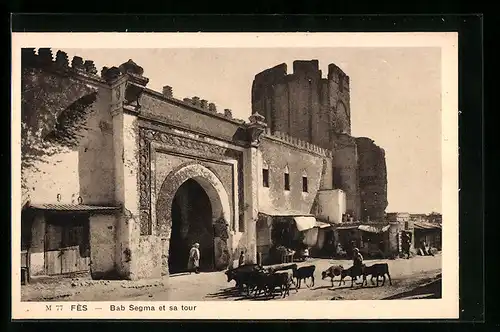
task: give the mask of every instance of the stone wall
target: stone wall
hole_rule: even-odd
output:
[[[355,139],[347,135],[337,135],[334,146],[334,156],[333,160],[334,176],[334,189],[342,189],[346,194],[346,212],[355,218],[359,218],[361,209],[359,193],[358,160],[357,148]]]
[[[34,216],[32,227],[30,255],[30,273],[32,276],[45,275],[45,250],[44,252],[45,244],[45,225],[46,225],[44,216],[42,212],[37,212]]]
[[[259,147],[259,167],[258,178],[254,179],[257,183],[259,190],[259,212],[268,212],[279,211],[288,213],[292,211],[307,214],[312,213],[318,190],[322,189],[323,181],[323,177],[331,177],[331,170],[328,166],[331,161],[331,156],[328,151],[315,146],[302,147],[302,143],[293,142],[295,143],[288,142],[284,139],[277,139],[271,135],[266,135],[263,138]],[[263,168],[267,168],[269,172],[269,187],[263,187]],[[284,175],[287,170],[289,174],[290,190],[285,190],[284,185]],[[307,192],[303,192],[303,177],[307,177]]]
[[[384,219],[385,211],[388,204],[387,197],[387,173],[385,157],[385,151],[381,148],[374,144],[374,141],[368,138],[363,137],[361,138],[356,138],[356,142],[358,155],[358,168],[361,202],[361,216],[362,220],[380,221]]]
[[[142,108],[141,117],[147,118],[177,126],[186,130],[194,131],[198,133],[203,133],[209,136],[232,142],[234,136],[238,129],[244,121],[233,119],[229,112],[222,114],[216,111],[211,111],[208,106],[204,107],[197,102],[193,102],[191,98],[185,101],[181,101],[173,98],[164,98],[151,90],[147,90],[142,96],[140,101]]]
[[[61,63],[59,51],[57,60],[53,61],[50,54],[42,56],[49,62],[42,65],[40,55],[33,58],[27,55],[28,61],[23,61],[23,65],[35,67],[24,81],[30,82],[25,89],[35,88],[41,94],[53,99],[53,120],[74,102],[90,91],[97,91],[96,100],[90,107],[89,115],[85,120],[85,125],[87,129],[80,132],[81,138],[77,139],[76,147],[60,149],[56,154],[44,156],[43,161],[36,162],[34,166],[23,172],[25,182],[28,189],[31,203],[77,203],[79,196],[87,204],[110,204],[114,202],[114,178],[112,134],[113,130],[111,118],[109,111],[110,91],[97,76],[84,70],[80,70],[75,61],[73,69],[67,64]],[[39,120],[50,121],[50,117],[45,120],[47,110],[40,110]],[[36,117],[30,117],[35,122]]]
[[[89,217],[90,229],[90,246],[91,258],[90,271],[93,279],[105,278],[115,273],[116,235],[116,215],[94,214]]]

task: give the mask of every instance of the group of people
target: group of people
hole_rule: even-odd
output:
[[[193,273],[199,274],[200,272],[199,267],[200,269],[200,259],[201,257],[199,247],[200,247],[199,243],[194,243],[191,249],[190,250],[188,262],[188,271],[191,273],[195,272]],[[238,261],[238,266],[241,266],[245,264],[245,256],[243,251],[241,251]]]

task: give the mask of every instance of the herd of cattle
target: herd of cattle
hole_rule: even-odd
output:
[[[256,264],[250,264],[227,270],[225,273],[227,276],[227,282],[236,281],[236,287],[242,295],[258,297],[261,294],[274,298],[278,292],[283,298],[290,294],[290,290],[294,285],[296,293],[300,289],[303,281],[307,288],[313,287],[315,282],[314,274],[316,269],[316,265],[309,265],[300,267],[296,264],[283,265],[266,268]],[[383,277],[382,287],[385,283],[387,275],[391,286],[392,282],[389,272],[389,268],[387,263],[379,263],[368,266],[364,265],[359,269],[352,267],[344,269],[342,265],[334,265],[322,272],[322,279],[330,278],[333,287],[335,277],[339,277],[339,286],[345,283],[345,277],[351,277],[351,287],[353,287],[355,281],[358,277],[362,277],[362,286],[367,285],[367,276],[371,276],[370,281],[374,284],[373,278],[376,278],[376,286],[379,287],[379,277]],[[307,280],[311,281],[308,286]]]

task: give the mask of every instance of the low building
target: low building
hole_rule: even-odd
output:
[[[414,248],[418,250],[421,246],[424,240],[427,248],[434,248],[441,251],[442,247],[442,227],[440,224],[425,222],[414,222]]]

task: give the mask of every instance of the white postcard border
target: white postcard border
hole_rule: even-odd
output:
[[[12,161],[20,161],[20,100],[20,52],[22,47],[50,47],[54,49],[85,48],[124,48],[266,48],[291,47],[308,48],[333,47],[441,47],[442,67],[442,208],[443,221],[442,284],[442,299],[373,301],[358,300],[354,301],[283,301],[253,302],[249,301],[157,302],[21,302],[20,287],[20,235],[20,167],[13,162],[12,175],[12,319],[19,319],[316,319],[421,319],[458,318],[459,313],[458,252],[458,48],[458,33],[237,33],[12,33]],[[138,311],[110,312],[109,304],[129,306],[134,305],[155,306],[156,311]],[[194,311],[168,311],[171,305],[198,306]],[[87,305],[88,311],[78,311],[74,305]],[[46,310],[47,305],[52,305],[50,312]],[[158,310],[165,304],[166,311]],[[62,305],[63,310],[57,310]]]

